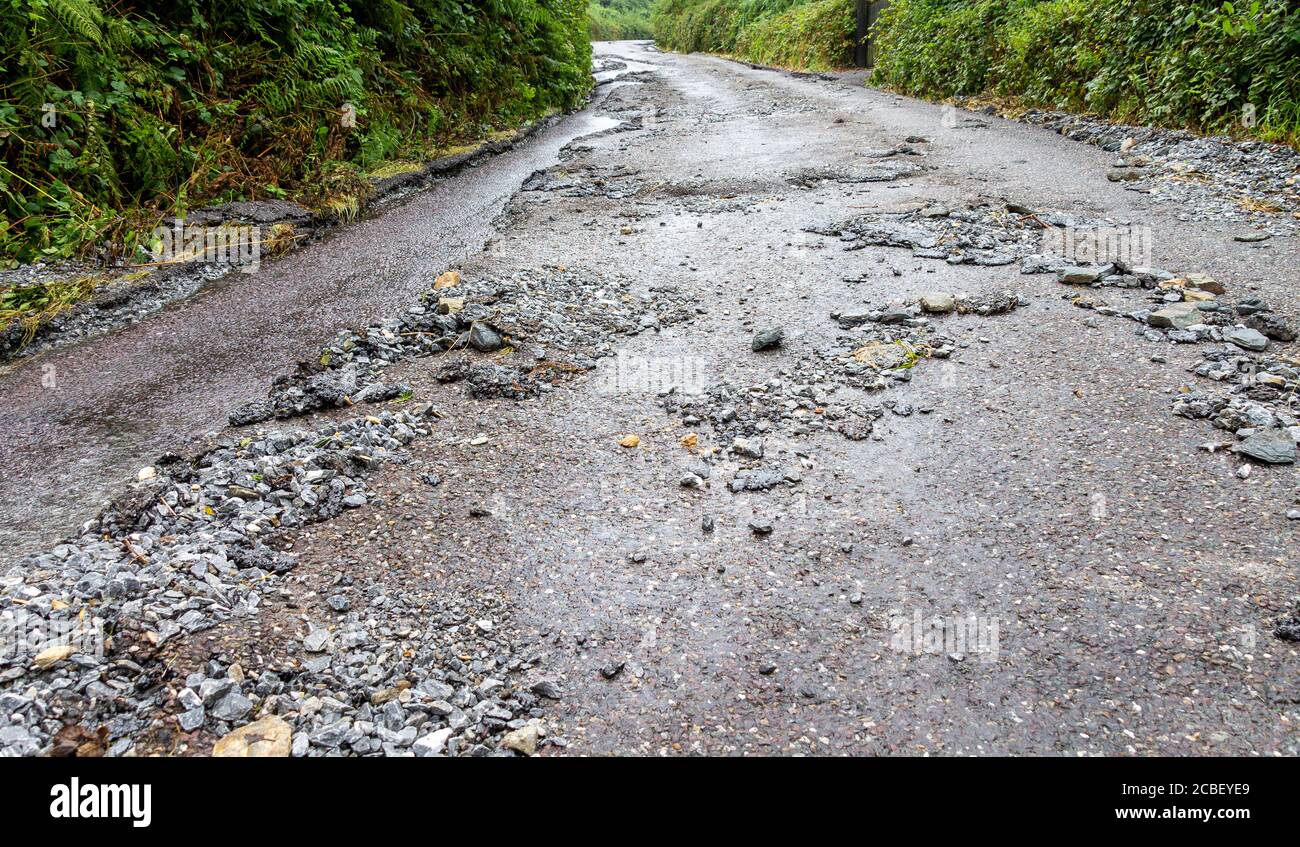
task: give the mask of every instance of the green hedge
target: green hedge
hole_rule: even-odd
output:
[[[581,103],[591,83],[584,0],[299,0],[7,0],[0,5],[0,254],[15,259],[58,258],[106,237],[122,248],[165,213],[207,201],[292,194],[395,156],[412,155]],[[355,107],[356,127],[340,121],[345,103]]]
[[[590,0],[587,13],[590,38],[594,41],[603,40],[647,39],[653,36],[650,21],[650,13],[653,0]]]
[[[716,53],[767,65],[813,70],[828,70],[851,65],[855,22],[853,0],[660,0],[652,18],[655,36],[660,46],[675,51]]]
[[[1300,135],[1300,8],[1287,0],[1269,0],[1243,5],[1145,0],[1104,4],[1075,0],[894,0],[873,29],[878,58],[873,81],[914,94],[932,97],[985,94],[1015,97],[1025,105],[1091,112],[1119,120],[1188,128],[1205,132],[1248,131],[1265,139],[1295,142]],[[1242,121],[1253,105],[1255,126]]]

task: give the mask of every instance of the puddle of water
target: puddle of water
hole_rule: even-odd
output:
[[[622,121],[608,116],[594,116],[589,122],[590,126],[582,134],[575,136],[574,140],[578,140],[588,135],[592,135],[612,128],[618,126]]]

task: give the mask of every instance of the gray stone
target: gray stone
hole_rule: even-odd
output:
[[[1258,352],[1265,350],[1268,344],[1268,339],[1260,332],[1252,328],[1244,328],[1234,327],[1225,330],[1223,334],[1224,340],[1245,349]]]
[[[20,726],[7,726],[0,729],[0,751],[11,755],[28,756],[36,754],[41,746],[38,740],[26,729]]]
[[[1296,340],[1296,331],[1281,318],[1275,314],[1267,312],[1259,312],[1247,316],[1244,322],[1247,326],[1258,331],[1269,338],[1281,342],[1290,342]]]
[[[352,728],[352,722],[346,718],[342,718],[332,723],[327,725],[310,735],[310,743],[315,746],[330,748],[338,747],[348,736]]]
[[[471,347],[482,352],[494,352],[501,349],[504,345],[504,340],[498,332],[485,322],[477,321],[471,325],[468,342]]]
[[[1082,285],[1090,285],[1098,281],[1113,271],[1113,266],[1072,266],[1061,269],[1058,273],[1058,281],[1065,284]]]
[[[198,695],[203,705],[211,706],[229,693],[233,686],[233,681],[224,679],[206,679],[200,685]],[[193,704],[188,707],[193,708]]]
[[[856,311],[843,312],[832,315],[843,328],[852,328],[870,322],[877,317],[873,312],[866,310],[854,310]]]
[[[184,709],[190,710],[202,707],[203,702],[200,696],[191,688],[186,687],[177,694],[177,700]]]
[[[751,491],[766,491],[772,488],[785,483],[785,477],[782,472],[770,469],[740,470],[730,482],[729,488],[732,492]]]
[[[693,460],[688,463],[687,470],[692,474],[702,479],[708,479],[711,475],[711,469],[708,463],[701,460]]]
[[[433,700],[448,700],[455,694],[455,689],[450,685],[438,680],[428,679],[418,684],[417,690],[426,695]]]
[[[924,312],[938,314],[945,314],[953,312],[956,306],[955,298],[950,294],[942,292],[932,292],[923,295],[920,299],[920,306]]]
[[[1290,464],[1295,462],[1297,457],[1296,443],[1286,429],[1271,429],[1257,432],[1235,446],[1236,453],[1250,457],[1262,462],[1273,464]]]
[[[446,750],[448,741],[454,733],[453,729],[446,727],[434,731],[418,739],[410,747],[417,757],[425,757],[439,755]]]
[[[1150,326],[1161,328],[1184,329],[1202,322],[1203,318],[1199,309],[1193,303],[1176,303],[1152,312],[1147,316],[1147,321]]]
[[[752,350],[756,352],[780,346],[784,337],[784,330],[780,327],[773,327],[761,330],[753,335],[752,346]]]
[[[320,653],[325,651],[329,642],[330,636],[328,631],[323,628],[317,628],[307,635],[304,639],[304,648],[309,652],[316,653]]]
[[[878,319],[879,323],[890,325],[901,324],[907,321],[913,317],[911,311],[904,307],[891,307],[884,310]]]
[[[390,385],[378,382],[366,386],[351,397],[355,403],[374,403],[393,399],[401,394],[403,390],[402,386]]]
[[[241,719],[251,711],[253,704],[251,700],[244,696],[237,690],[233,690],[211,706],[211,715],[216,719],[228,721],[235,721]]]
[[[201,706],[181,713],[177,716],[178,722],[183,731],[190,732],[199,728],[202,724],[205,718],[205,711]]]

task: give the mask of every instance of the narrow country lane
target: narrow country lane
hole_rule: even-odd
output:
[[[0,421],[0,542],[9,561],[71,533],[140,466],[225,424],[227,414],[238,402],[262,394],[266,382],[297,358],[308,357],[340,327],[382,318],[419,296],[439,270],[477,252],[492,234],[492,221],[529,172],[554,162],[557,149],[575,137],[605,127],[596,116],[576,115],[519,146],[409,198],[385,215],[337,230],[323,241],[252,274],[234,273],[143,321],[75,347],[61,349],[0,372],[0,383],[10,411]]]
[[[367,476],[364,494],[328,519],[268,534],[296,563],[246,596],[219,567],[206,572],[213,592],[175,603],[173,635],[138,640],[162,687],[112,718],[115,751],[206,754],[219,736],[260,714],[283,714],[295,728],[294,754],[494,752],[502,732],[538,731],[503,746],[562,754],[1284,754],[1300,753],[1300,650],[1272,632],[1297,595],[1297,465],[1255,463],[1228,449],[1202,450],[1233,435],[1173,411],[1179,397],[1223,388],[1188,371],[1222,343],[1174,343],[1126,316],[1152,304],[1149,288],[1066,286],[1055,273],[1021,273],[1024,246],[1044,220],[1066,218],[1149,231],[1150,265],[1222,281],[1226,300],[1262,299],[1291,326],[1298,321],[1296,239],[1235,240],[1251,227],[1147,194],[1111,174],[1116,155],[1038,127],[865,89],[857,77],[794,75],[620,41],[596,45],[598,62],[624,70],[587,109],[517,149],[260,270],[219,285],[134,326],[19,366],[4,376],[3,541],[13,559],[53,546],[160,453],[203,441],[233,450],[281,429],[327,430],[359,416],[420,409],[426,430]],[[479,309],[469,350],[395,357],[382,381],[407,387],[399,399],[223,430],[226,413],[345,330],[399,316],[451,267],[465,282],[437,291],[443,313]],[[950,238],[923,239],[937,220],[984,228],[964,247],[988,261],[945,261]],[[509,343],[473,335],[487,322],[510,323]],[[237,664],[249,706],[233,701],[225,669]],[[41,363],[57,366],[59,391],[41,389]],[[1270,340],[1268,352],[1295,360],[1295,345]],[[223,470],[215,484],[254,484]]]

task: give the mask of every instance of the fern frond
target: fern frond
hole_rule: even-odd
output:
[[[103,43],[103,16],[92,0],[48,0],[49,11],[70,35],[78,36],[97,45]]]

